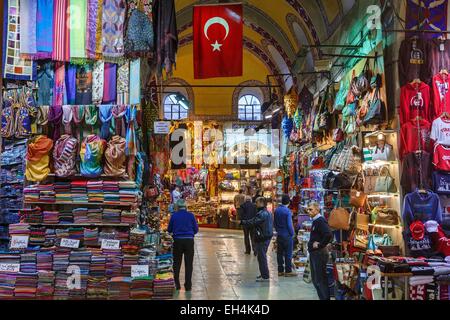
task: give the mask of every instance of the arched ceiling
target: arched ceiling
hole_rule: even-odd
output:
[[[278,73],[284,73],[292,68],[302,47],[306,45],[318,45],[330,37],[347,14],[355,4],[356,0],[243,0],[244,8],[244,37],[254,40],[270,57],[272,61],[277,67]],[[191,41],[192,36],[192,14],[194,5],[234,2],[236,0],[176,0],[177,22],[180,41],[184,44]],[[314,48],[306,57],[303,62],[305,71],[312,71],[314,60],[320,57],[320,52]],[[293,79],[286,79],[285,86],[290,87],[293,83]]]

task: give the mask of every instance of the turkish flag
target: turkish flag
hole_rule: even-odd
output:
[[[225,5],[214,5],[194,6],[193,15],[193,33],[194,55],[194,79],[202,79],[218,77],[229,77],[242,76],[243,64],[243,31],[242,4],[227,4]]]

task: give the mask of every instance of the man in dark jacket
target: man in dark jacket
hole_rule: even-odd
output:
[[[307,211],[313,221],[311,229],[310,238],[308,245],[312,281],[318,294],[320,300],[330,300],[330,293],[328,284],[327,269],[327,265],[329,257],[329,253],[327,248],[328,244],[332,241],[333,237],[332,233],[325,218],[320,213],[320,208],[318,204],[314,202],[308,206]]]
[[[185,268],[185,282],[184,286],[186,291],[191,291],[192,285],[193,257],[194,259],[194,237],[198,232],[198,225],[195,217],[192,213],[187,211],[185,202],[183,199],[179,199],[176,204],[178,209],[171,217],[168,227],[168,232],[173,234],[174,243],[173,246],[173,257],[174,261],[173,264],[175,285],[177,290],[181,288],[179,280],[179,275],[183,256],[184,254]]]
[[[288,207],[290,203],[290,197],[285,193],[282,197],[281,205],[276,208],[274,215],[274,226],[277,233],[277,252],[278,274],[280,276],[284,276],[289,277],[298,275],[292,271],[293,240],[295,233],[293,225],[292,212]]]
[[[257,216],[257,211],[256,207],[254,203],[252,203],[252,198],[249,196],[245,196],[245,202],[241,206],[238,211],[239,220],[250,220]],[[256,251],[254,239],[254,231],[253,227],[247,225],[243,225],[244,238],[245,246],[245,254],[251,254],[252,247],[256,257]]]
[[[261,275],[257,277],[256,282],[265,282],[269,281],[269,270],[267,260],[267,251],[271,241],[273,234],[273,223],[272,214],[266,209],[267,203],[265,197],[261,197],[256,200],[256,206],[258,211],[257,215],[253,218],[249,220],[242,220],[242,225],[247,226],[253,226],[255,231],[255,244],[257,255],[258,262]]]

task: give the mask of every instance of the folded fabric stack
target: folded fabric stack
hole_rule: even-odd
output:
[[[121,181],[119,182],[120,192],[119,190],[120,198],[120,202],[125,204],[130,203],[135,203],[137,200],[138,191],[137,188],[135,181],[127,180],[129,181]]]
[[[64,273],[66,273],[69,265],[69,253],[63,252],[55,252],[53,255],[53,271],[57,272],[60,271]]]
[[[84,245],[88,247],[97,246],[98,246],[99,243],[98,238],[98,230],[97,228],[93,229],[85,228],[84,231]]]
[[[32,209],[28,209],[24,208],[19,210],[20,220],[21,222],[26,223],[42,223],[43,221],[43,216],[40,207],[36,207]]]
[[[106,262],[106,269],[105,273],[107,277],[116,277],[121,275],[122,273],[122,262],[123,258],[120,250],[114,250],[110,249],[106,250],[104,248],[103,253],[107,255]]]
[[[136,228],[133,228],[130,232],[130,237],[129,244],[135,245],[141,247],[142,247],[145,241],[146,233],[146,232],[147,231]]]
[[[78,181],[72,181],[71,184],[71,190],[72,202],[75,203],[84,203],[88,202],[87,187],[87,181],[80,180]]]
[[[80,246],[82,246],[82,244],[84,237],[84,228],[82,227],[70,227],[68,230],[70,239],[79,240],[80,242]]]
[[[121,223],[126,224],[136,224],[138,212],[133,210],[131,211],[129,211],[125,210],[121,212]]]
[[[120,231],[120,229],[117,233],[117,240],[119,240],[121,244],[121,246],[127,243],[128,243],[129,239],[129,232],[128,230],[124,231]]]
[[[62,239],[65,238],[69,238],[69,229],[55,229],[56,237],[56,245],[60,245]],[[62,249],[61,251],[63,251]]]
[[[38,280],[37,274],[19,273],[16,276],[15,284],[14,297],[17,299],[33,299],[36,297],[36,293]]]
[[[46,228],[44,227],[31,227],[30,230],[29,246],[42,246],[45,244],[45,240]]]
[[[11,299],[15,298],[14,297],[15,285],[16,278],[16,274],[12,273],[0,273],[0,300]]]
[[[66,210],[59,212],[58,218],[59,222],[59,224],[70,224],[74,223],[74,220],[72,211],[69,211]]]
[[[8,226],[0,226],[0,240],[9,240],[9,234],[8,236],[9,230]]]
[[[173,255],[171,254],[164,254],[166,255],[161,255],[156,257],[156,258],[158,261],[158,273],[163,273],[163,274],[172,272],[173,270]]]
[[[85,224],[89,222],[88,219],[87,215],[88,213],[88,209],[86,208],[74,208],[72,211],[73,216],[74,220],[74,223],[79,224]]]
[[[172,299],[175,286],[175,285],[172,273],[164,273],[162,274],[157,274],[156,277],[153,282],[153,299]]]
[[[69,289],[67,281],[69,276],[65,269],[64,271],[60,272],[56,272],[55,278],[54,293],[54,299],[57,300],[65,300],[69,299]]]
[[[10,237],[14,235],[21,236],[29,236],[30,234],[30,225],[26,223],[18,223],[16,224],[10,224],[9,227],[9,231]]]
[[[139,253],[139,247],[133,245],[129,245],[127,244],[122,246],[122,250],[123,254],[136,255]]]
[[[92,254],[91,260],[90,271],[89,275],[93,277],[103,277],[105,276],[106,268],[106,262],[107,256],[103,255],[101,251],[93,251]]]
[[[88,223],[100,224],[102,221],[102,215],[103,209],[101,208],[89,208],[87,214]]]
[[[52,252],[37,252],[37,256],[36,261],[37,259],[37,269],[40,271],[52,271],[53,260],[53,256]]]
[[[55,273],[52,271],[39,270],[38,273],[38,282],[36,296],[39,299],[47,300],[51,300],[53,299],[54,289],[55,277]]]
[[[107,299],[108,297],[108,281],[106,277],[99,277],[89,276],[88,280],[87,291],[87,299]]]
[[[131,275],[131,266],[133,265],[137,265],[138,263],[138,256],[136,255],[130,255],[126,254],[123,256],[122,275],[125,276],[130,277]]]
[[[20,257],[20,272],[23,273],[35,273],[37,272],[37,268],[36,253],[27,253],[25,254],[21,254]]]
[[[87,283],[90,269],[91,255],[91,251],[71,251],[69,258],[69,267],[72,266],[78,267],[80,271],[80,288],[72,288],[69,293],[70,297],[73,299],[83,299],[86,297],[87,289]]]
[[[54,203],[56,199],[56,195],[53,184],[48,184],[44,185],[43,184],[39,185],[39,187],[40,192],[39,195],[39,201],[41,202],[50,203]]]
[[[121,211],[120,209],[104,208],[102,215],[102,221],[103,223],[114,224],[120,224],[121,222]]]
[[[103,181],[99,180],[93,180],[87,182],[87,186],[88,196],[89,202],[103,202],[104,200],[103,187]]]
[[[57,211],[44,211],[43,214],[43,223],[48,224],[58,224],[59,222],[58,218],[59,214],[59,212]]]
[[[39,193],[40,193],[39,189],[39,185],[32,185],[25,187],[23,193],[24,191],[24,201],[27,202],[38,202],[39,200]]]
[[[113,277],[109,280],[108,285],[108,299],[113,300],[128,300],[130,296],[131,282],[132,279],[129,277],[123,277],[117,276],[119,277]]]
[[[54,184],[54,188],[56,195],[56,201],[59,202],[70,202],[72,201],[71,188],[71,183],[69,182],[55,182]]]
[[[120,200],[120,196],[118,192],[113,193],[109,192],[105,192],[104,197],[104,202],[105,204],[114,205],[119,205],[121,204]]]
[[[103,191],[106,193],[118,193],[120,189],[119,186],[119,182],[117,181],[103,181]]]
[[[147,277],[143,277],[133,278],[131,286],[130,297],[132,299],[152,299],[153,295],[153,277],[149,276],[145,276]]]
[[[46,229],[45,239],[45,243],[44,246],[49,247],[51,247],[55,245],[56,243],[56,238],[57,240],[56,234],[56,230],[54,229]]]

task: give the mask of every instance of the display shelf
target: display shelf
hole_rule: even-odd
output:
[[[375,166],[392,165],[397,165],[398,163],[398,161],[389,161],[377,160],[373,160],[371,161],[367,161],[363,162],[363,167],[366,166]]]
[[[382,197],[387,198],[398,197],[401,195],[397,192],[398,193],[391,193],[378,192],[374,193],[371,193],[367,196],[370,198],[377,198]]]
[[[91,205],[100,206],[98,205],[107,206],[114,206],[127,207],[136,206],[137,204],[138,203],[122,204],[116,204],[102,203],[82,202],[54,202],[52,203],[46,202],[32,201],[34,202],[25,201],[24,204],[27,205],[37,204],[52,205]]]
[[[70,176],[64,177],[58,176],[53,173],[48,174],[48,177],[51,177],[59,179],[88,179],[95,180],[100,178],[107,179],[122,179],[126,180],[130,178],[129,177],[128,175],[120,176],[111,176],[103,174],[97,177],[92,177],[84,176],[80,174],[75,174]]]
[[[137,223],[126,224],[122,223],[118,224],[110,223],[78,223],[58,224],[38,223],[31,223],[23,222],[31,226],[35,226],[64,227],[78,226],[83,227],[130,227],[136,224]]]

